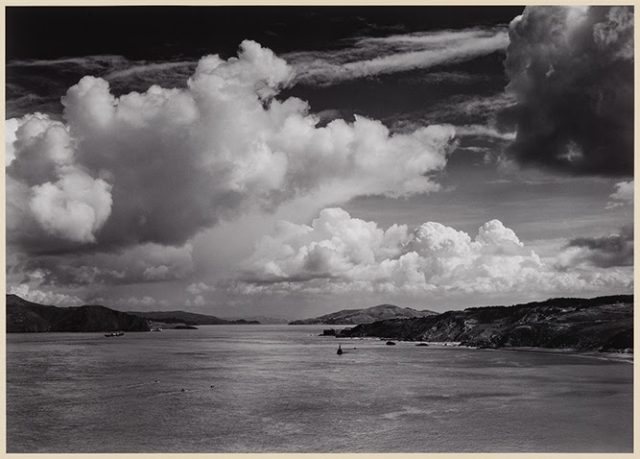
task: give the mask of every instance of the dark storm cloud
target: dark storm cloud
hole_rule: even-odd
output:
[[[586,264],[597,267],[606,268],[617,266],[633,266],[634,245],[633,234],[633,227],[626,227],[621,229],[619,233],[600,237],[583,237],[570,240],[560,258],[560,264],[567,266],[573,266],[581,264]]]
[[[545,7],[533,6],[528,8],[510,24],[510,39],[505,66],[510,82],[507,88],[517,99],[517,105],[506,113],[504,121],[517,127],[517,139],[509,149],[509,155],[522,165],[530,165],[575,175],[629,176],[633,174],[633,81],[633,7]]]

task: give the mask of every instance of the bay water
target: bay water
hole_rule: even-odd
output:
[[[7,452],[89,453],[214,452],[631,452],[633,436],[633,365],[626,362],[573,354],[470,349],[450,346],[419,347],[403,341],[392,347],[377,339],[352,340],[318,336],[325,326],[253,325],[201,326],[196,330],[130,333],[109,339],[98,333],[7,334]],[[335,354],[339,343],[345,351],[343,355]]]

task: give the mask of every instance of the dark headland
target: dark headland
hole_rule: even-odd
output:
[[[16,295],[8,294],[6,298],[6,320],[8,333],[33,332],[101,332],[124,331],[149,331],[149,324],[144,318],[98,305],[89,305],[74,307],[59,307],[39,304],[27,301]]]
[[[374,337],[407,341],[454,342],[469,346],[485,348],[526,347],[559,348],[586,351],[633,352],[633,295],[617,295],[589,299],[569,298],[560,298],[511,306],[475,307],[419,318],[381,320],[370,324],[362,324],[352,328],[337,331],[336,337]]]
[[[258,321],[240,319],[236,320],[227,320],[212,316],[182,311],[124,312],[115,310],[99,305],[88,305],[73,307],[60,307],[35,303],[23,299],[16,295],[8,294],[6,298],[6,320],[8,333],[40,332],[102,332],[125,331],[149,331],[152,325],[156,327],[186,329],[195,329],[194,325],[259,324]]]

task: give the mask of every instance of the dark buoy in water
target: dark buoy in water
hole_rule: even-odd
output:
[[[343,353],[342,348],[341,350],[341,346],[340,344],[337,351],[337,355],[342,355]]]

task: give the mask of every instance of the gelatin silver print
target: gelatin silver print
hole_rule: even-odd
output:
[[[633,452],[634,6],[206,6],[114,6],[7,6],[5,15],[6,339],[6,447],[8,453],[615,453]]]

